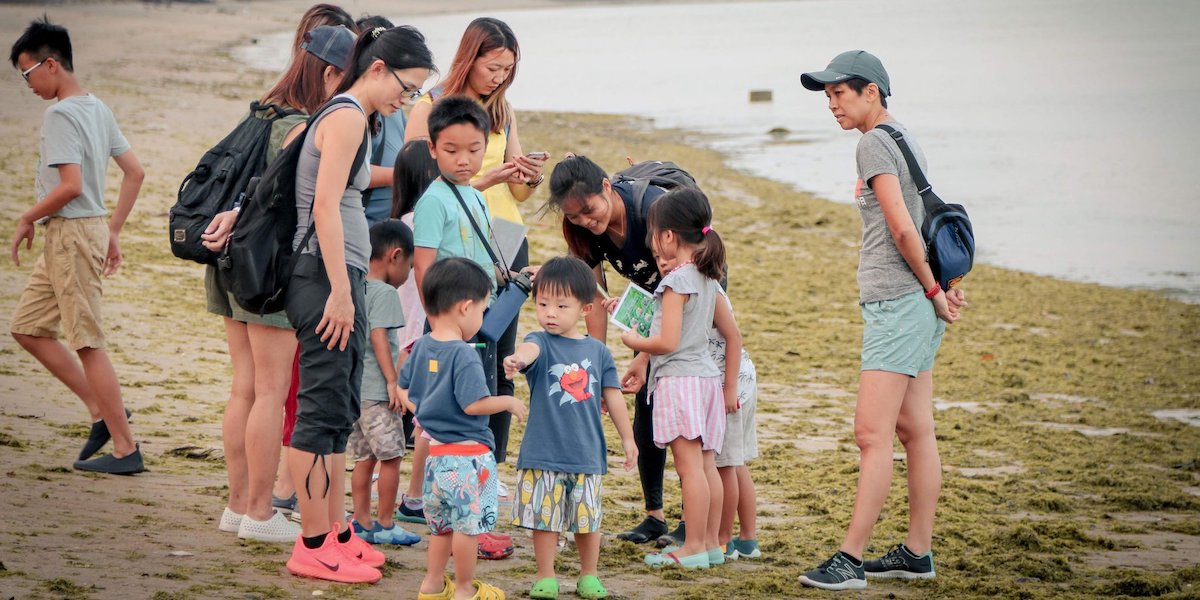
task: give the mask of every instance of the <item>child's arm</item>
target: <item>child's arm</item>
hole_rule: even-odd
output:
[[[529,342],[525,342],[517,346],[513,354],[505,358],[503,364],[507,379],[513,379],[517,373],[523,370],[536,361],[540,354],[540,348],[537,344]]]
[[[609,414],[621,438],[625,456],[623,466],[628,472],[636,465],[638,457],[638,450],[634,438],[631,424],[629,419],[627,406],[620,389],[607,387],[603,391],[603,398]]]
[[[506,411],[510,412],[516,420],[523,421],[527,413],[527,409],[523,403],[513,396],[507,395],[505,396],[490,396],[484,397],[470,404],[463,409],[466,414],[474,416],[490,415]]]
[[[391,352],[388,337],[392,333],[388,328],[378,327],[370,330],[370,342],[377,362],[386,382],[390,410],[395,411],[400,410],[402,406],[397,385],[397,373]]]
[[[18,251],[23,240],[27,250],[31,249],[35,234],[34,223],[59,211],[82,193],[82,173],[80,164],[72,163],[55,165],[59,173],[60,183],[24,213],[20,216],[11,246],[11,258],[16,266],[20,266]]]
[[[413,263],[413,273],[418,291],[418,296],[424,308],[424,295],[419,291],[423,289],[423,283],[425,275],[436,261],[437,255],[437,249],[426,247],[418,246],[414,248]]]
[[[736,412],[740,408],[737,397],[738,376],[740,372],[742,347],[742,342],[736,321],[728,303],[722,297],[717,300],[714,316],[714,323],[718,332],[725,340],[725,374],[723,388],[726,413]]]
[[[675,351],[678,347],[681,337],[683,308],[688,297],[668,288],[663,291],[661,304],[662,318],[662,326],[659,334],[645,338],[641,337],[637,332],[632,330],[624,333],[621,338],[623,343],[633,350],[658,355],[662,355]]]
[[[406,411],[415,415],[416,409],[416,405],[410,400],[408,390],[407,388],[396,386],[397,388],[402,409],[402,413]]]
[[[622,390],[626,393],[636,393],[646,384],[647,378],[648,364],[650,359],[650,355],[646,353],[641,353],[634,357],[621,381],[622,385]]]
[[[131,149],[113,158],[123,174],[116,207],[109,221],[109,242],[103,274],[109,277],[116,272],[123,260],[119,244],[119,235],[122,228],[135,203],[145,176],[145,172],[136,156]]]

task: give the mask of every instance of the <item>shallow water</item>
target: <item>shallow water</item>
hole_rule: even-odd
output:
[[[823,68],[830,57],[847,48],[865,48],[884,58],[892,79],[891,112],[918,136],[931,162],[929,177],[944,200],[966,204],[974,222],[981,261],[1040,274],[1119,286],[1162,289],[1191,302],[1200,301],[1200,195],[1187,178],[1198,159],[1191,141],[1200,137],[1200,123],[1189,106],[1200,94],[1200,41],[1190,29],[1200,20],[1200,2],[1168,0],[1135,3],[1118,0],[1017,0],[1006,2],[923,0],[898,5],[880,0],[815,0],[796,2],[581,7],[489,13],[510,23],[520,39],[523,55],[510,98],[520,110],[628,113],[653,117],[659,126],[687,128],[714,135],[705,142],[729,153],[735,165],[844,203],[851,199],[857,132],[842,132],[827,112],[823,95],[802,89],[799,73]],[[440,66],[445,70],[471,13],[394,20],[413,24],[428,36]],[[284,67],[289,31],[240,51],[248,62],[276,70]],[[773,103],[748,103],[749,90],[772,89]],[[537,140],[536,148],[562,153],[552,140]],[[871,22],[852,22],[864,15],[881,15]],[[768,135],[772,128],[786,128],[785,135]]]

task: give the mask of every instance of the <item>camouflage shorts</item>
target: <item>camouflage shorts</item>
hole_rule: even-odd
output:
[[[354,425],[348,441],[348,447],[355,461],[374,459],[379,460],[389,460],[404,456],[406,446],[402,421],[400,413],[391,411],[386,402],[363,401],[361,409],[361,415]]]

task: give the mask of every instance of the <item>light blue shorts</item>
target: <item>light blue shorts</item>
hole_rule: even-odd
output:
[[[492,531],[496,526],[498,514],[498,481],[494,456],[489,447],[479,444],[474,446],[452,445],[432,446],[426,463],[423,490],[424,512],[432,535],[445,535],[455,532],[473,536]]]
[[[904,374],[914,378],[919,372],[931,370],[945,330],[945,323],[937,318],[931,301],[925,298],[923,293],[919,291],[890,300],[866,303],[861,306],[864,323],[861,370],[877,370]]]

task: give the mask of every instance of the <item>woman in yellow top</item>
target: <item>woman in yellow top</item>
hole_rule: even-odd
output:
[[[484,160],[480,169],[471,184],[483,194],[493,217],[524,224],[516,204],[528,199],[544,180],[543,169],[547,156],[545,152],[526,155],[522,150],[515,113],[504,95],[515,79],[520,53],[516,38],[509,26],[500,20],[484,17],[471,22],[464,33],[450,69],[443,83],[421,97],[411,111],[404,140],[428,139],[428,119],[434,101],[445,96],[464,95],[480,102],[492,121]],[[506,412],[492,415],[489,425],[495,437],[495,458],[497,463],[505,462],[511,415]],[[493,536],[481,536],[481,557],[494,558],[511,554],[511,541],[485,539]],[[497,357],[506,357],[514,352],[517,323],[515,318],[497,344]],[[489,383],[496,381],[494,391],[501,395],[510,395],[514,392],[513,382],[505,377],[501,360],[497,362],[497,373],[488,375]],[[503,257],[512,260],[511,270],[518,271],[529,265],[528,243],[526,239],[515,257]],[[501,496],[507,495],[505,486],[501,483]]]

